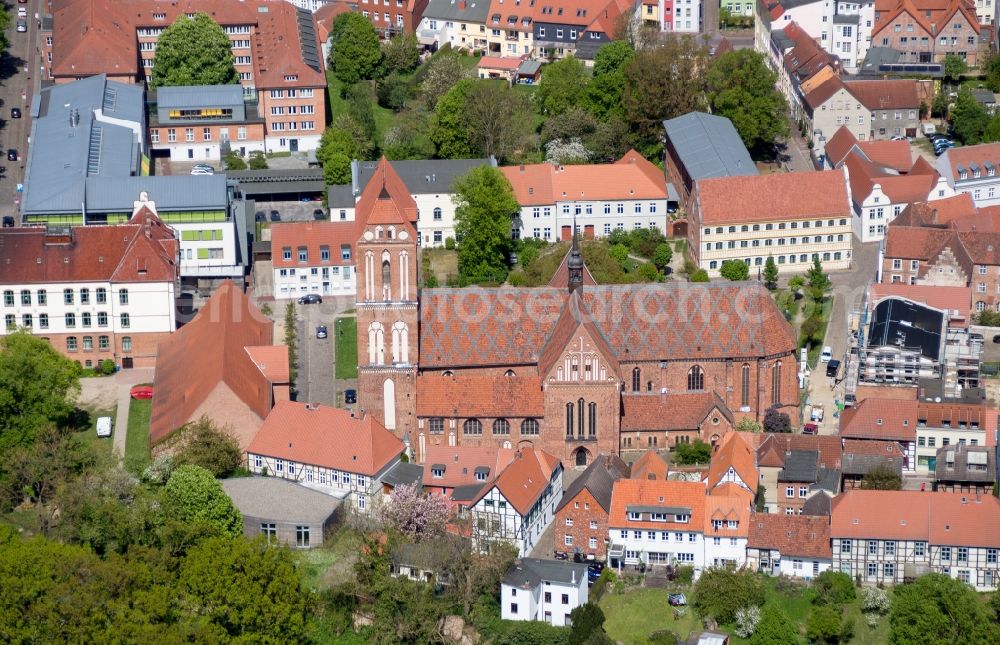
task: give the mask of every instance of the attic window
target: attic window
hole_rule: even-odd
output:
[[[881,418],[877,418],[876,421],[876,425],[880,426],[883,425],[883,419]]]
[[[577,17],[585,17],[587,13],[587,9],[577,9],[576,13]]]
[[[297,81],[298,80],[298,76],[294,74],[290,74],[288,75],[284,75],[284,81],[289,82]]]
[[[154,13],[153,16],[154,20],[165,20],[166,18],[165,13]]]
[[[904,419],[902,423],[903,426],[906,427],[908,426],[908,420],[906,420]]]

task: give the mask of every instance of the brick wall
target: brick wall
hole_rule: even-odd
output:
[[[554,521],[555,526],[554,551],[573,555],[577,550],[584,555],[592,555],[598,560],[604,560],[606,556],[606,541],[608,534],[608,514],[587,489],[583,489],[556,514]],[[566,536],[571,536],[572,545],[566,545]],[[596,547],[591,547],[591,539],[596,540]],[[572,521],[572,526],[567,526],[567,520]]]

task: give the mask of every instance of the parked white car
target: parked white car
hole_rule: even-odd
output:
[[[821,362],[828,363],[832,358],[832,348],[829,346],[825,346],[822,350],[820,357]]]

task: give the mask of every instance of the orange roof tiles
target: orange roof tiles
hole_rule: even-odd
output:
[[[876,0],[875,11],[876,17],[872,32],[873,39],[885,29],[896,23],[896,18],[901,15],[905,15],[933,37],[938,35],[937,25],[950,25],[958,12],[962,14],[975,32],[979,33],[980,27],[974,6],[966,0]]]
[[[417,376],[416,412],[418,417],[481,417],[495,418],[504,417],[543,417],[544,413],[541,379],[537,376],[471,376],[467,375],[447,376],[432,374],[421,374]]]
[[[1000,548],[1000,500],[990,495],[981,496],[963,493],[859,490],[844,491],[832,501],[830,535],[834,539],[869,539],[923,541],[935,545]]]
[[[756,449],[757,455],[757,466],[762,467],[783,467],[785,454],[789,451],[815,451],[819,452],[818,468],[839,469],[841,464],[841,441],[839,437],[827,435],[810,435],[777,433],[749,434],[759,442]],[[747,433],[740,433],[744,439],[748,438]]]
[[[817,109],[841,90],[845,89],[845,85],[838,76],[833,76],[815,88],[803,97],[805,101],[813,110]]]
[[[751,491],[756,492],[759,478],[758,470],[755,464],[755,453],[739,433],[731,432],[725,434],[712,455],[707,480],[708,489],[712,490],[724,480],[731,469],[739,478]]]
[[[601,164],[558,166],[550,164],[538,164],[503,167],[501,169],[511,184],[519,204],[525,206],[553,204],[558,201],[667,199],[665,176],[660,172],[651,173],[648,161],[639,159],[633,150],[629,152],[620,161],[613,164]]]
[[[666,461],[654,450],[647,450],[639,459],[632,463],[630,469],[630,478],[644,480],[665,480],[668,472],[668,466]]]
[[[276,404],[247,449],[247,453],[285,459],[291,461],[360,474],[372,477],[399,458],[404,448],[403,443],[371,415],[355,416],[348,411],[323,405],[284,401]]]
[[[126,224],[114,226],[89,226],[73,227],[69,235],[48,235],[45,227],[0,228],[0,281],[6,284],[24,284],[104,281],[117,283],[130,282],[174,282],[178,277],[177,261],[179,246],[174,230],[164,224],[156,215],[144,208]]]
[[[883,298],[892,296],[903,298],[948,312],[951,326],[964,327],[969,324],[972,292],[970,286],[914,285],[902,283],[885,283],[872,283],[871,290],[872,304]]]
[[[150,423],[150,443],[155,444],[186,423],[217,385],[224,383],[259,418],[267,417],[273,402],[272,385],[285,383],[272,382],[246,348],[271,345],[273,334],[273,323],[262,314],[232,281],[227,280],[220,285],[192,322],[185,325],[158,346],[154,384],[157,394],[153,399]],[[275,369],[267,369],[268,374],[275,375]]]
[[[341,246],[349,246],[352,250],[359,237],[357,223],[348,221],[297,221],[275,223],[270,226],[271,236],[272,260],[274,268],[290,268],[306,266],[329,266],[354,265],[357,260],[342,260]],[[298,262],[298,250],[302,247],[306,248],[308,261]],[[288,247],[291,251],[291,257],[286,260],[281,251]],[[324,246],[329,254],[329,260],[322,260],[322,250]]]
[[[520,57],[486,56],[482,56],[476,66],[478,68],[485,69],[509,71],[516,71],[525,60]]]
[[[512,461],[490,482],[484,487],[472,502],[472,506],[485,496],[495,486],[503,496],[522,516],[526,515],[548,485],[553,475],[562,464],[558,459],[540,449],[522,448],[517,453]]]
[[[969,213],[951,218],[948,222],[951,227],[957,230],[987,233],[1000,233],[1000,206],[989,206],[976,209],[974,206]],[[971,194],[962,192],[961,196],[969,200],[971,205]]]
[[[845,83],[847,90],[863,105],[870,110],[918,110],[920,103],[917,91],[917,80],[911,79],[883,80],[867,80],[849,81]],[[908,141],[897,142],[902,144],[909,148]]]
[[[706,493],[704,485],[698,482],[658,481],[631,479],[623,479],[615,481],[608,523],[609,528],[617,528],[667,530],[679,530],[704,532]],[[628,519],[628,507],[656,507],[689,509],[690,521],[686,523],[669,522],[637,521]]]
[[[826,217],[851,217],[852,213],[843,172],[838,170],[825,171],[767,174],[769,175],[723,177],[699,180],[696,184],[695,195],[699,226]]]
[[[856,138],[847,126],[841,126],[836,131],[827,141],[824,146],[824,152],[829,163],[834,167],[838,166],[848,155],[858,142]]]
[[[975,163],[982,171],[986,162],[991,163],[995,168],[1000,167],[1000,143],[988,143],[979,145],[965,146],[951,149],[946,152],[948,166],[951,172],[951,180],[959,179],[959,173],[958,169],[960,166],[966,170],[968,179],[972,176],[970,166]]]
[[[890,225],[887,229],[885,241],[885,257],[892,258],[914,259],[927,261],[937,257],[945,246],[949,246],[956,252],[960,250],[956,234],[952,230],[921,227],[895,226]]]
[[[704,533],[706,537],[747,537],[750,529],[751,506],[753,501],[753,496],[748,492],[733,485],[727,485],[731,490],[725,495],[717,495],[713,493],[705,498],[705,518]],[[713,523],[718,521],[725,522],[719,529],[714,528]],[[738,522],[734,529],[727,526],[730,521]]]
[[[910,170],[914,163],[912,150],[908,141],[881,140],[883,141],[864,141],[857,144],[859,148],[872,162],[904,173]]]
[[[288,350],[287,345],[267,345],[265,346],[250,346],[245,348],[251,358],[261,372],[273,383],[287,383],[290,379],[290,372]]]
[[[721,415],[732,422],[733,418],[727,406],[715,392],[706,392],[672,394],[646,393],[627,394],[622,396],[623,409],[622,430],[694,430],[700,427],[712,410],[718,409]]]
[[[490,445],[478,446],[462,446],[428,445],[424,455],[423,485],[431,487],[454,487],[486,482],[476,477],[477,470],[485,469],[485,476],[488,480],[497,476],[515,457],[515,451]],[[432,470],[435,465],[444,465],[443,477],[434,477]]]
[[[759,513],[751,518],[747,547],[762,550],[778,550],[783,558],[795,556],[811,558],[832,559],[830,520],[826,516],[769,514]]]
[[[847,438],[891,440],[911,442],[915,441],[917,421],[917,402],[892,399],[869,398],[860,402],[854,407],[845,409],[841,414],[840,437]]]
[[[916,202],[908,206],[893,220],[892,225],[897,227],[906,226],[935,226],[942,227],[952,222],[965,221],[968,216],[974,216],[982,210],[977,210],[971,194],[962,192],[951,197],[929,201]],[[952,227],[962,229],[961,225]]]

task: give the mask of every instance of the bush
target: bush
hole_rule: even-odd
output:
[[[752,606],[762,606],[766,598],[764,588],[760,578],[749,570],[734,571],[722,568],[712,568],[704,572],[695,585],[692,604],[702,617],[712,617],[720,624],[733,623],[736,619],[736,612],[741,608]]]
[[[754,606],[740,608],[736,613],[736,628],[735,633],[742,638],[748,638],[753,635],[760,620],[761,612],[760,607]]]
[[[675,446],[674,453],[674,460],[677,464],[684,465],[689,465],[709,462],[711,458],[712,445],[700,440],[696,440],[691,443],[679,443]]]
[[[246,170],[247,165],[240,156],[233,152],[229,152],[222,160],[226,169],[233,170]]]
[[[720,275],[725,278],[731,281],[743,281],[748,279],[749,275],[749,266],[741,260],[724,260],[720,268]]]
[[[690,565],[677,566],[675,570],[675,580],[679,585],[686,586],[691,584],[694,578],[694,567]]]
[[[826,604],[836,606],[842,606],[856,599],[856,592],[851,577],[846,573],[828,570],[816,576],[813,584],[817,595],[813,601],[817,604]]]
[[[593,601],[597,603],[607,590],[608,585],[614,582],[615,574],[611,567],[605,567],[598,578],[590,589],[589,594]]]
[[[448,250],[454,250],[456,246],[455,238],[451,237],[447,237],[445,240],[445,248]]]
[[[668,630],[657,630],[650,634],[647,640],[647,645],[677,645],[680,641],[676,634]]]
[[[689,272],[689,281],[693,283],[706,283],[710,281],[706,270],[698,268],[692,272]]]
[[[777,407],[772,406],[766,411],[763,423],[763,427],[766,432],[779,433],[791,433],[791,424],[789,415],[778,410]]]
[[[555,627],[543,622],[535,621],[518,621],[510,624],[505,633],[497,638],[494,642],[498,645],[564,645],[568,643],[569,629],[564,627]]]
[[[889,597],[886,591],[877,587],[865,587],[862,591],[861,595],[862,605],[862,611],[866,613],[873,613],[881,615],[887,614],[891,610],[891,605]]]
[[[116,368],[114,360],[110,359],[105,359],[100,362],[99,367],[99,373],[106,376],[114,373]]]
[[[253,170],[259,170],[268,169],[266,158],[262,152],[258,151],[255,151],[250,154],[249,161],[249,168]]]

